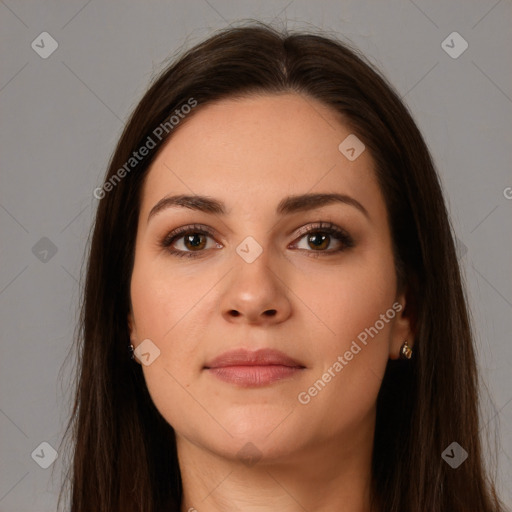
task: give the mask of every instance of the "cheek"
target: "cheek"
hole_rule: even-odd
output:
[[[297,295],[308,298],[307,304],[315,313],[317,332],[311,331],[311,336],[315,341],[315,351],[311,354],[316,363],[298,401],[306,409],[305,422],[313,422],[315,417],[329,411],[330,421],[342,428],[360,421],[373,409],[389,357],[391,331],[396,313],[392,307],[395,299],[396,285],[393,258],[384,250],[380,252],[376,251],[367,258],[361,258],[358,262],[331,270],[327,277],[318,276],[314,282],[303,283]]]
[[[131,283],[131,297],[137,332],[137,343],[149,338],[158,347],[159,355],[149,366],[142,365],[145,382],[153,402],[156,407],[169,424],[179,430],[186,427],[187,432],[195,429],[194,422],[181,423],[187,418],[204,416],[204,411],[192,397],[192,388],[199,369],[199,361],[197,355],[197,348],[204,336],[204,326],[194,320],[201,298],[212,285],[208,283],[208,279],[200,281],[193,276],[177,276],[175,271],[172,276],[165,264],[145,261],[142,254],[134,267]]]
[[[159,355],[154,364],[143,368],[149,380],[154,381],[155,385],[162,380],[168,380],[174,376],[182,383],[188,378],[197,364],[197,346],[201,339],[201,334],[197,322],[191,322],[201,296],[201,290],[193,287],[179,286],[178,280],[166,280],[161,274],[141,273],[134,272],[132,280],[132,303],[137,331],[137,343],[149,338],[158,347]],[[155,377],[158,368],[159,378]]]
[[[312,332],[317,332],[317,338],[327,340],[325,347],[328,352],[342,348],[366,328],[372,326],[392,306],[396,293],[396,279],[393,258],[384,245],[352,254],[335,264],[304,273],[297,273],[288,285],[301,300],[298,305],[311,320]],[[382,331],[389,332],[389,322],[388,322]]]
[[[165,344],[172,335],[174,331],[180,328],[180,324],[200,301],[206,286],[204,278],[200,280],[198,276],[184,274],[176,272],[175,267],[169,265],[163,257],[156,259],[141,253],[140,258],[136,261],[131,281],[131,296],[134,315],[136,320],[138,339],[148,338],[159,340]]]

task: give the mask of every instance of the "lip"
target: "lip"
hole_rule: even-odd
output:
[[[255,351],[249,351],[245,349],[236,349],[224,353],[205,364],[204,368],[209,373],[223,381],[243,387],[255,387],[265,385],[291,377],[295,375],[305,368],[301,363],[288,356],[282,352],[274,349],[262,349]]]
[[[260,349],[255,351],[251,351],[244,349],[236,349],[225,352],[206,363],[204,367],[208,369],[215,368],[221,368],[231,366],[261,366],[278,365],[290,367],[304,367],[302,364],[278,350],[274,349]]]

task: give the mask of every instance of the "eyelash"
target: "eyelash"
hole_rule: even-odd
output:
[[[302,230],[299,235],[299,240],[307,235],[320,233],[331,235],[342,243],[341,248],[335,250],[325,251],[306,251],[310,257],[315,257],[331,255],[340,253],[354,246],[354,240],[346,231],[329,222],[320,222],[312,224],[306,231]],[[200,225],[195,224],[188,226],[180,227],[166,235],[160,242],[160,246],[175,256],[192,258],[201,257],[200,254],[206,251],[185,251],[173,249],[170,246],[177,240],[187,234],[200,234],[209,236],[213,238],[214,234],[210,229]]]

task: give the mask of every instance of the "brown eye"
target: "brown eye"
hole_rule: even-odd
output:
[[[199,253],[203,253],[207,247],[208,238],[213,238],[213,233],[204,227],[200,226],[188,226],[173,231],[166,236],[160,243],[160,245],[168,250],[171,254],[179,256],[190,257],[199,256]],[[216,244],[216,247],[221,247],[221,244]]]
[[[298,242],[294,244],[294,248],[298,248],[307,252],[327,255],[337,253],[354,246],[354,241],[350,235],[344,230],[331,223],[320,223],[311,227],[306,231],[302,233]],[[337,247],[327,250],[333,241],[337,241]],[[304,244],[300,245],[304,238]]]
[[[182,237],[184,240],[184,245],[187,249],[192,251],[197,250],[203,249],[206,245],[205,234],[193,233],[195,234],[189,234]]]
[[[308,240],[308,244],[310,244],[310,247],[315,249],[326,249],[329,245],[330,239],[330,235],[326,234],[322,234],[317,232],[316,233],[308,234],[307,236]]]
[[[354,242],[351,236],[344,230],[331,223],[318,223],[303,230],[299,238],[299,242],[294,243],[292,248],[297,248],[311,256],[330,255],[336,254],[354,246]],[[159,244],[173,255],[181,257],[199,257],[207,253],[207,249],[216,248],[222,248],[221,244],[215,242],[213,233],[208,228],[199,225],[187,226],[175,230],[168,234]],[[208,246],[208,238],[213,240],[213,246]],[[301,247],[302,241],[304,239],[305,246]],[[334,242],[335,248],[330,247]]]

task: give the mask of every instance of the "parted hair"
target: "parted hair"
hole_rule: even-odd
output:
[[[353,46],[325,33],[291,32],[253,21],[224,29],[176,57],[154,80],[132,113],[112,155],[104,181],[109,180],[152,135],[156,146],[99,201],[87,251],[79,323],[73,348],[77,355],[74,403],[65,436],[72,450],[59,505],[66,491],[70,512],[148,512],[181,511],[182,487],[173,428],[163,419],[150,398],[140,365],[133,363],[128,354],[129,336],[127,318],[142,184],[152,161],[176,129],[155,141],[154,130],[191,98],[198,102],[188,119],[204,105],[225,98],[294,92],[321,102],[335,111],[365,145],[375,164],[375,173],[388,210],[398,284],[407,289],[407,306],[414,321],[414,355],[410,361],[389,360],[377,401],[377,413],[372,464],[372,502],[383,512],[500,512],[504,510],[485,465],[479,432],[479,385],[470,317],[452,231],[440,183],[429,150],[406,106],[381,73]],[[456,470],[449,466],[440,455],[455,440],[470,454]]]

